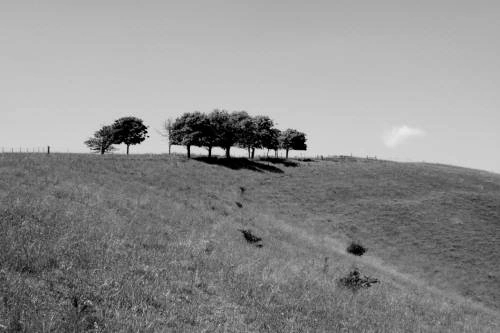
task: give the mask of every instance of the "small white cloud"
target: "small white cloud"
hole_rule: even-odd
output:
[[[409,139],[415,137],[423,137],[426,133],[422,130],[418,128],[414,128],[405,125],[401,126],[395,127],[389,131],[384,134],[383,140],[386,146],[390,148],[393,148],[403,143]]]

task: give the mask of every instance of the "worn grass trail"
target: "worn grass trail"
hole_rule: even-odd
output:
[[[494,332],[499,330],[498,295],[499,215],[500,179],[498,175],[445,166],[374,161],[266,162],[187,160],[181,157],[143,156],[38,155],[4,154],[0,159],[0,330],[37,331],[246,332],[385,331]],[[381,280],[380,284],[354,293],[339,287],[335,281],[354,267]],[[352,238],[368,246],[368,253],[360,258],[345,254],[345,247]],[[250,229],[262,239],[262,248],[246,242],[239,229]]]

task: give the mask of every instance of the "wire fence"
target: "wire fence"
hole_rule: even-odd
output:
[[[31,153],[50,154],[51,152],[51,147],[49,146],[46,146],[42,147],[30,147],[32,148],[26,147],[15,147],[17,148],[11,147],[1,147],[1,153]]]
[[[359,161],[380,160],[375,156],[368,156],[364,157],[349,155],[311,155],[303,153],[300,153],[289,156],[293,159],[304,160],[320,160],[341,162],[344,161]],[[64,153],[72,153],[69,149],[63,150],[59,149],[55,149],[50,146],[42,146],[40,147],[1,147],[1,153],[6,154],[24,153],[39,154]],[[273,152],[269,153],[258,153],[254,156],[258,159],[273,158],[284,159],[286,154],[282,151],[279,151],[277,155]],[[246,152],[242,150],[240,153],[234,152],[236,153],[232,156],[238,158],[247,157]],[[142,153],[138,155],[165,155],[168,153],[158,153],[160,154],[148,153],[146,154]],[[185,153],[178,151],[180,152],[172,152],[172,155],[182,155]],[[191,154],[194,156],[205,156],[202,154]],[[115,155],[113,152],[107,155]],[[214,154],[215,157],[220,155]]]

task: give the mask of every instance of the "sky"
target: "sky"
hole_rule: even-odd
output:
[[[54,151],[89,152],[83,142],[101,127],[123,116],[138,116],[150,127],[150,139],[130,150],[135,153],[164,153],[169,150],[165,140],[159,133],[165,120],[193,111],[209,112],[216,108],[247,111],[252,115],[269,115],[281,129],[294,128],[307,133],[309,150],[301,156],[340,155],[374,156],[391,160],[437,162],[500,172],[500,19],[500,1],[463,1],[457,0],[399,1],[287,1],[251,0],[211,1],[125,0],[45,1],[0,0],[0,146],[5,149],[34,148],[50,145]]]

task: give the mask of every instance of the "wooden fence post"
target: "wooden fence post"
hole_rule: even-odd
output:
[[[50,154],[50,146],[47,146],[47,154]]]

